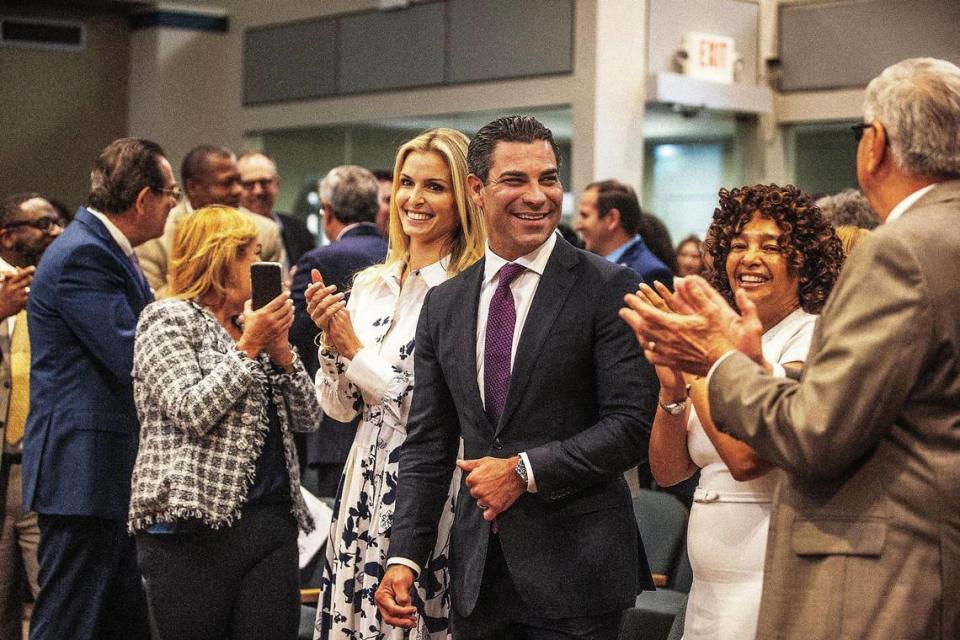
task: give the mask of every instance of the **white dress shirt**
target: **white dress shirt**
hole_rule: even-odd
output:
[[[87,210],[104,224],[109,234],[119,246],[125,255],[132,260],[131,256],[134,254],[134,250],[129,240],[117,226],[104,214],[88,206]]]
[[[910,194],[894,207],[888,215],[884,223],[888,223],[892,222],[903,215],[909,208],[936,186],[936,183],[926,186]]]
[[[513,263],[524,266],[526,270],[515,277],[510,286],[513,295],[516,312],[516,320],[511,349],[511,370],[512,370],[519,340],[533,299],[535,295],[548,260],[555,246],[557,237],[556,233],[551,233],[547,240],[533,251],[513,261]],[[491,300],[499,282],[499,271],[508,262],[493,252],[487,242],[485,254],[485,269],[479,297],[476,347],[477,379],[481,399],[485,404],[484,379],[484,351],[487,322]],[[527,491],[537,492],[534,472],[526,453],[521,451],[520,455],[526,469],[528,478]]]
[[[16,271],[17,268],[7,262],[2,258],[0,258],[0,274],[5,274],[12,273]],[[12,337],[14,329],[17,314],[15,313],[5,319],[7,324],[8,331],[7,335]]]

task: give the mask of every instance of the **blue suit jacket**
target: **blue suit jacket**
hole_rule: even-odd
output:
[[[131,373],[135,330],[139,313],[154,298],[149,287],[100,221],[83,207],[79,209],[73,222],[46,251],[34,278],[28,306],[31,346],[30,410],[23,447],[24,507],[44,514],[92,516],[125,521],[130,497],[131,474],[138,447],[139,425],[133,401]]]
[[[646,284],[652,287],[655,280],[659,281],[671,289],[673,288],[673,274],[668,267],[648,249],[642,239],[638,237],[632,241],[616,263],[628,267],[638,274]]]
[[[298,350],[307,372],[314,378],[319,366],[317,350],[314,340],[318,330],[306,311],[305,290],[311,280],[310,271],[315,268],[319,270],[326,284],[336,284],[339,291],[348,290],[356,273],[370,266],[384,261],[388,246],[373,223],[364,223],[347,231],[340,239],[326,246],[317,248],[305,253],[298,263],[291,294],[295,308],[295,319],[290,331],[290,341]],[[325,416],[320,430],[315,434],[306,435],[308,464],[325,463],[344,463],[355,435],[357,419],[350,423],[342,423]]]

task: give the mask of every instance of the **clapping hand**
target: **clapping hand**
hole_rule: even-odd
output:
[[[735,349],[742,351],[759,363],[763,361],[760,351],[760,337],[762,329],[755,307],[745,294],[738,292],[737,301],[743,311],[742,317],[700,276],[691,276],[674,281],[677,292],[670,298],[672,305],[668,310],[661,309],[645,297],[629,294],[624,298],[628,306],[620,310],[620,316],[634,331],[648,361],[653,364],[681,370],[703,377],[722,354]]]
[[[349,312],[346,307],[345,297],[343,293],[335,293],[336,289],[335,285],[326,286],[319,271],[314,268],[311,272],[311,283],[307,288],[305,293],[308,313],[315,324],[325,334],[327,343],[345,358],[352,359],[363,346],[355,332]]]
[[[4,319],[17,314],[26,306],[30,290],[30,286],[36,267],[31,266],[20,268],[0,274],[0,319]]]

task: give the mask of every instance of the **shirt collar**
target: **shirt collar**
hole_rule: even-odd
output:
[[[359,222],[357,223],[353,223],[346,226],[341,230],[336,239],[338,241],[343,238],[345,234],[354,229],[364,226],[375,226],[375,223],[365,222]]]
[[[900,217],[921,198],[935,187],[936,183],[926,186],[912,193],[898,203],[891,211],[884,223],[889,223]]]
[[[133,248],[129,240],[123,233],[106,215],[91,207],[87,207],[88,211],[102,222],[111,236],[127,257],[131,256],[134,252]]]
[[[450,254],[435,262],[425,266],[414,272],[412,275],[419,275],[424,281],[427,286],[431,288],[445,281],[448,277],[448,269],[450,261]],[[399,291],[401,277],[405,267],[402,263],[398,262],[383,272],[382,278],[387,282],[392,284],[397,291]]]
[[[17,268],[10,264],[1,257],[0,258],[0,271],[6,272],[13,271]]]
[[[624,253],[640,239],[639,233],[625,243],[621,245],[605,256],[608,261],[616,263],[620,260]]]
[[[521,265],[542,276],[548,261],[557,241],[557,231],[550,234],[546,241],[531,252],[514,260],[513,263]],[[487,240],[485,255],[484,282],[491,281],[508,261],[499,256],[492,251]]]

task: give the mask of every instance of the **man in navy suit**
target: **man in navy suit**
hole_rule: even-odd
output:
[[[324,233],[331,244],[308,251],[297,264],[291,294],[295,309],[295,319],[290,331],[290,340],[297,348],[307,371],[314,377],[319,366],[315,337],[317,330],[306,309],[305,290],[311,282],[311,271],[317,268],[326,284],[335,284],[340,291],[349,291],[355,273],[385,260],[387,245],[375,224],[379,203],[379,183],[371,172],[358,166],[347,165],[333,168],[318,184],[323,214]],[[318,432],[304,435],[305,449],[301,448],[301,461],[318,470],[319,477],[318,493],[322,496],[334,496],[355,433],[357,421],[342,423],[325,416],[323,425]]]
[[[146,607],[137,568],[134,542],[125,532],[132,470],[138,446],[139,424],[134,405],[131,376],[135,330],[139,313],[154,299],[133,252],[135,246],[162,234],[168,214],[181,195],[164,152],[155,142],[130,138],[115,140],[103,150],[93,166],[88,206],[79,208],[72,223],[48,249],[33,279],[28,311],[31,345],[30,410],[23,447],[24,507],[37,511],[41,536],[39,549],[40,587],[31,622],[31,640],[100,640],[149,638]]]
[[[643,214],[638,200],[633,189],[617,180],[607,180],[589,184],[581,194],[579,210],[575,220],[575,228],[582,236],[587,250],[605,257],[612,262],[629,267],[646,283],[651,286],[656,279],[671,288],[673,275],[667,266],[647,247],[638,231]]]
[[[485,213],[489,238],[484,259],[427,293],[416,334],[415,389],[401,458],[388,568],[375,597],[386,622],[411,629],[416,609],[411,602],[411,585],[434,547],[437,526],[455,464],[464,471],[450,542],[451,624],[457,640],[576,638],[612,640],[618,636],[622,611],[634,604],[637,591],[653,587],[622,472],[636,464],[647,444],[659,388],[653,371],[615,320],[624,295],[637,289],[635,273],[572,246],[554,232],[560,219],[563,190],[558,172],[559,154],[550,131],[532,117],[511,116],[483,126],[468,146],[469,186],[474,201]],[[465,459],[456,462],[461,440]]]

